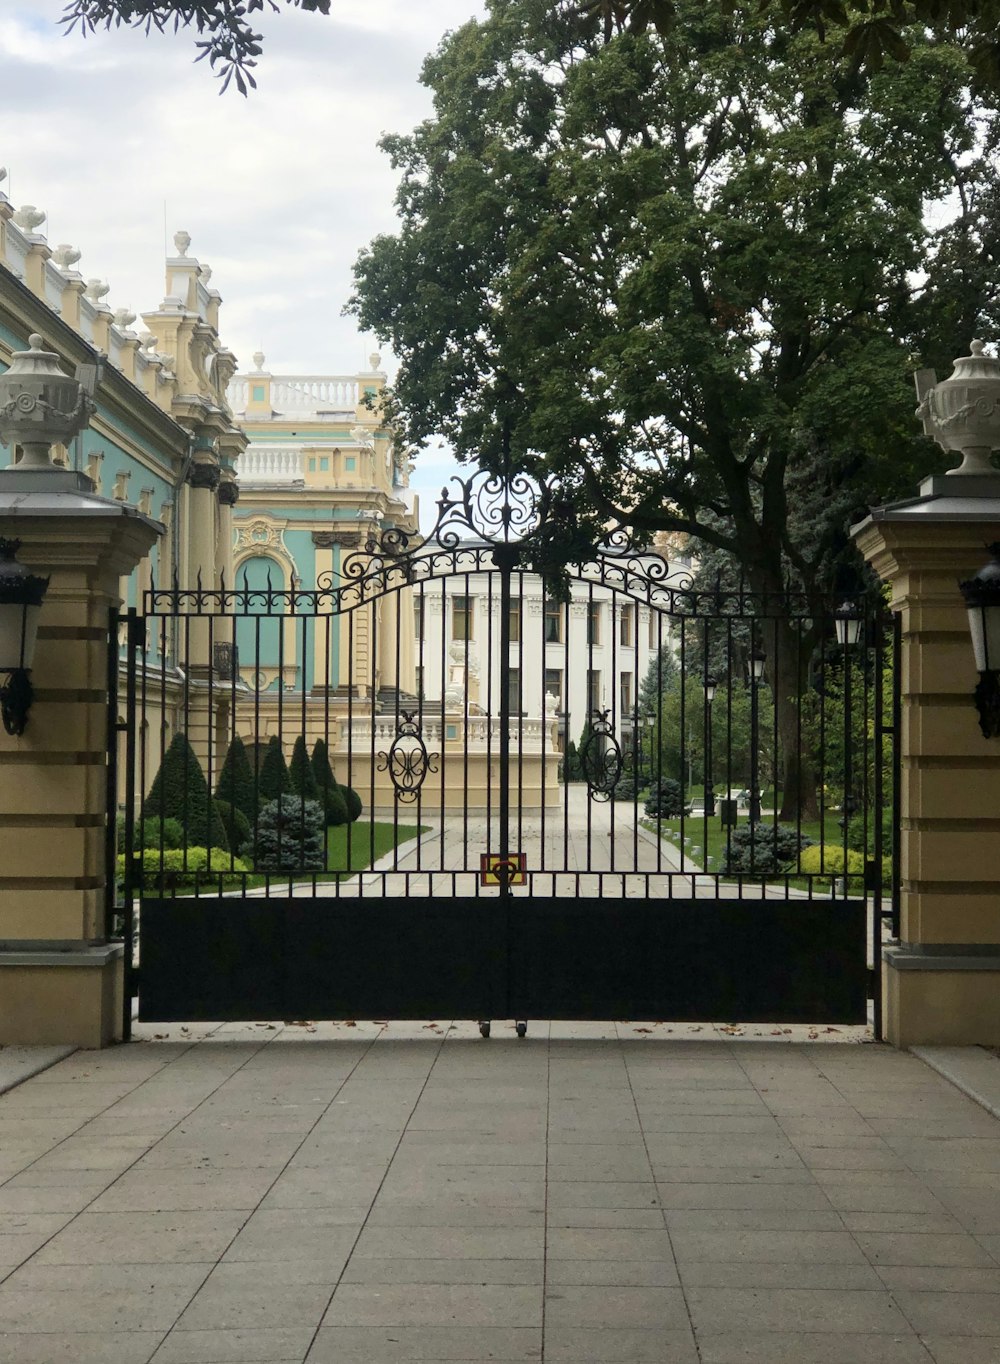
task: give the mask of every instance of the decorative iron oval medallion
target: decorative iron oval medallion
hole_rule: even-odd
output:
[[[599,802],[609,801],[622,775],[624,763],[621,749],[608,719],[609,711],[593,710],[590,716],[590,731],[580,750],[580,762],[590,797]]]
[[[388,751],[379,752],[378,770],[388,772],[398,802],[407,804],[416,802],[427,774],[438,772],[437,762],[440,755],[436,753],[429,753],[423,739],[418,719],[411,712],[403,712],[397,724],[397,733]]]

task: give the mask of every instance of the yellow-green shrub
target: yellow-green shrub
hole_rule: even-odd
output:
[[[844,846],[835,845],[813,845],[804,849],[801,853],[797,866],[792,869],[805,874],[820,874],[843,875],[845,868]],[[848,849],[847,854],[847,874],[853,876],[863,876],[865,867],[865,859],[862,853]]]
[[[201,888],[240,884],[240,877],[231,873],[245,873],[252,870],[250,864],[239,858],[233,858],[229,852],[215,846],[210,853],[202,846],[184,849],[147,849],[142,852],[143,888],[149,890],[194,887],[196,883]],[[124,878],[125,860],[123,855],[117,858],[119,878]]]

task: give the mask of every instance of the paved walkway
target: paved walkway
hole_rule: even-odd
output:
[[[868,1045],[787,1044],[776,1038],[617,1027],[538,1026],[520,1043],[505,1028],[483,1043],[468,1025],[319,1025],[162,1029],[169,1037],[99,1053],[78,1053],[0,1097],[0,1360],[5,1364],[278,1364],[387,1364],[391,1361],[521,1361],[688,1364],[992,1364],[1000,1358],[1000,1124],[915,1057]]]

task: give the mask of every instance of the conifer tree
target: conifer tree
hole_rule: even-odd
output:
[[[202,768],[192,747],[183,733],[178,732],[173,738],[142,807],[142,819],[177,819],[183,827],[186,847],[218,847],[228,850],[228,841],[224,826],[210,794]]]
[[[281,795],[291,790],[291,780],[280,739],[277,735],[273,735],[269,741],[259,772],[258,789],[258,797],[261,805],[275,800]]]
[[[322,801],[322,796],[310,760],[304,735],[300,735],[295,739],[289,771],[292,791],[309,801]]]
[[[218,781],[215,794],[217,800],[225,801],[243,813],[251,824],[256,819],[257,801],[254,777],[244,743],[239,736],[233,736]]]

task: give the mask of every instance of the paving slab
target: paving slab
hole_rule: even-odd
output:
[[[533,1024],[521,1044],[502,1023],[485,1043],[467,1021],[433,1025],[317,1025],[316,1035],[284,1024],[169,1027],[170,1036],[96,1054],[73,1053],[0,1097],[0,1364],[397,1364],[401,1361],[580,1364],[983,1364],[1000,1360],[1000,1120],[921,1059],[853,1041],[837,1045],[675,1027],[677,1037],[638,1035],[632,1026]],[[974,1059],[977,1096],[1000,1074],[1000,1062],[984,1053]]]

